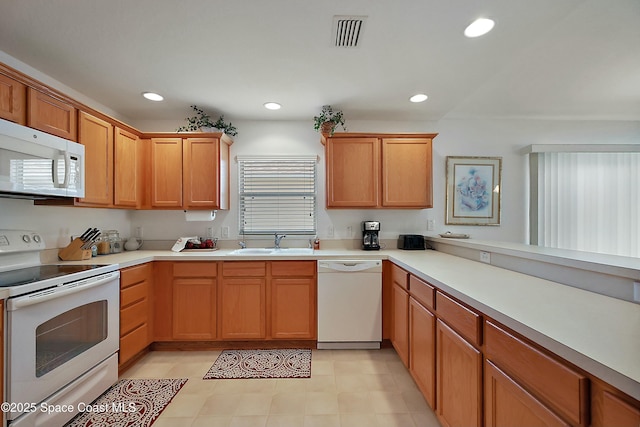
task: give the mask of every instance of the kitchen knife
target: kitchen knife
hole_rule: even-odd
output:
[[[99,232],[101,231],[96,228],[94,228],[87,238],[85,243],[83,244],[82,249],[87,249],[91,247],[94,243],[97,238],[101,233]]]
[[[88,236],[89,236],[93,229],[90,226],[80,237],[80,239],[84,242]]]

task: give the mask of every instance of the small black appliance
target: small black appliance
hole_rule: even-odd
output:
[[[367,250],[379,250],[380,248],[379,240],[380,222],[376,221],[363,221],[362,224],[363,240],[362,245],[362,249]]]

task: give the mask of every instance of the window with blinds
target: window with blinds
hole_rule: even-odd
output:
[[[531,243],[542,246],[602,253],[633,257],[640,257],[640,185],[636,175],[640,169],[640,152],[565,152],[542,151],[531,153],[531,225]]]
[[[280,233],[308,235],[316,234],[316,174],[317,156],[279,157],[258,157],[238,156],[239,186],[239,224],[240,234],[252,235]]]

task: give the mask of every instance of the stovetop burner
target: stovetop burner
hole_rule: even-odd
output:
[[[21,268],[14,270],[0,272],[0,287],[13,287],[41,281],[70,274],[81,272],[103,267],[103,265],[64,265],[47,264],[30,267]]]

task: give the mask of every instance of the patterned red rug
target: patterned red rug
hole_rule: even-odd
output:
[[[311,374],[311,349],[275,349],[273,350],[224,350],[206,374],[203,379],[271,378],[309,378]]]
[[[185,384],[188,379],[122,379],[92,403],[88,406],[93,410],[80,413],[64,426],[66,427],[105,427],[109,426],[128,427],[147,427],[152,424]]]

